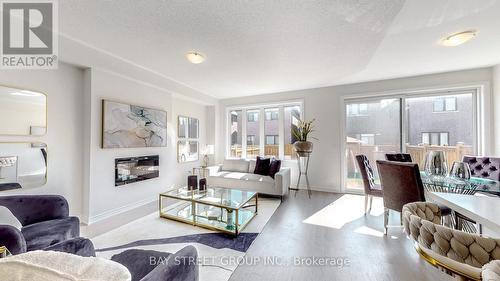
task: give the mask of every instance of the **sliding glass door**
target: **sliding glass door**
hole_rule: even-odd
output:
[[[363,191],[363,184],[359,168],[356,162],[356,155],[362,154],[367,156],[374,170],[374,175],[378,182],[378,175],[375,160],[384,159],[386,153],[392,153],[401,151],[401,100],[396,98],[389,99],[365,100],[346,102],[345,131],[346,138],[345,148],[346,178],[345,182],[347,190]]]
[[[424,168],[425,156],[429,151],[436,150],[444,151],[447,157],[448,167],[450,167],[454,161],[461,161],[464,155],[470,155],[474,154],[476,141],[475,124],[475,94],[471,92],[470,92],[443,95],[436,95],[405,98],[405,105],[406,113],[405,117],[406,129],[405,135],[406,139],[404,151],[412,156],[412,160],[417,163],[422,170]]]
[[[445,151],[449,168],[454,161],[460,161],[464,155],[474,154],[477,150],[476,118],[477,114],[477,95],[475,91],[435,93],[423,95],[402,95],[389,98],[346,100],[345,105],[345,133],[344,186],[346,191],[358,192],[363,190],[363,184],[355,156],[361,154],[367,156],[374,171],[374,178],[378,181],[376,160],[385,159],[385,153],[391,153],[402,152],[410,154],[414,162],[419,164],[420,169],[424,168],[425,155],[430,151],[436,150]]]

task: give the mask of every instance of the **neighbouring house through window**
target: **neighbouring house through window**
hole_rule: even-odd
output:
[[[448,141],[449,137],[449,133],[447,132],[426,132],[422,133],[422,142],[423,144],[434,145],[441,145],[439,146],[449,145]]]
[[[277,135],[266,135],[266,145],[278,145],[279,143],[279,136]]]
[[[433,104],[433,111],[436,112],[456,111],[457,111],[457,98],[455,97],[439,97],[434,99]]]
[[[254,145],[255,143],[255,135],[248,135],[247,138],[247,145]]]
[[[347,115],[350,116],[366,116],[368,113],[368,104],[364,103],[360,103],[362,104],[348,104],[347,107]]]

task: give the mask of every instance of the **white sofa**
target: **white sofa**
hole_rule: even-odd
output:
[[[207,178],[207,185],[244,190],[253,191],[264,194],[282,196],[287,193],[290,185],[290,168],[282,167],[279,172],[275,174],[275,178],[270,177],[253,173],[256,165],[256,160],[232,159],[225,159],[222,165],[208,167],[209,171],[209,175]]]

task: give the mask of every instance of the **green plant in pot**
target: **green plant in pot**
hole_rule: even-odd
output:
[[[295,150],[299,156],[306,156],[311,153],[312,153],[313,149],[313,143],[307,139],[317,139],[309,135],[314,131],[314,125],[315,119],[311,119],[313,120],[307,121],[299,120],[298,125],[292,128],[292,134],[296,141],[293,144]]]

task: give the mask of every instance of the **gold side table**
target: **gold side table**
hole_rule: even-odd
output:
[[[11,256],[11,254],[9,250],[6,248],[8,247],[2,246],[0,248],[0,258],[4,258],[10,256]]]

